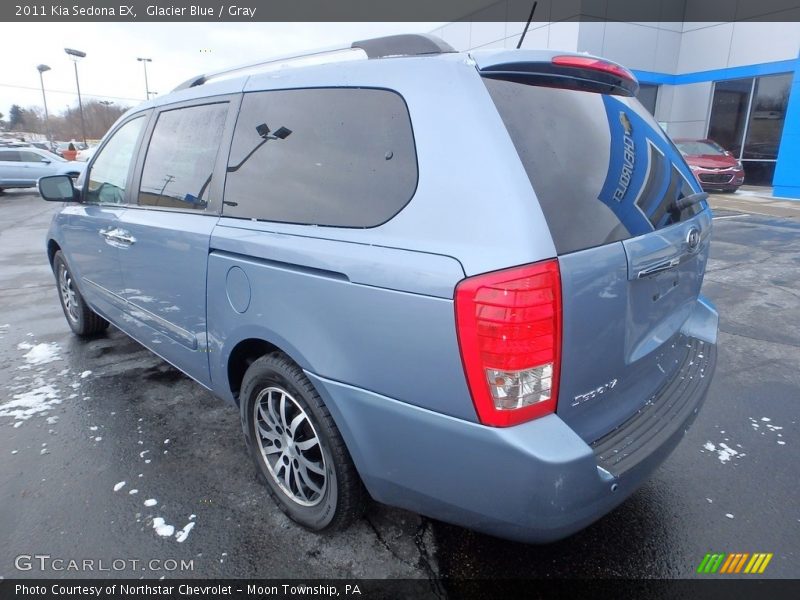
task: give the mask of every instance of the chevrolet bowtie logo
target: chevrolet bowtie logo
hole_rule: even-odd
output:
[[[631,122],[629,118],[625,112],[620,111],[619,115],[619,119],[625,131],[625,135],[631,135],[633,127]]]

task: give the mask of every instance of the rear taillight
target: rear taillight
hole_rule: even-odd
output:
[[[600,72],[608,73],[629,81],[635,82],[637,81],[632,72],[618,64],[613,62],[593,57],[572,55],[554,56],[551,61],[554,65],[579,68],[587,69]]]
[[[467,381],[479,419],[483,424],[502,427],[516,424],[554,412],[556,408],[561,354],[561,289],[558,262],[556,259],[468,278],[458,284],[455,293],[455,307],[459,344]]]

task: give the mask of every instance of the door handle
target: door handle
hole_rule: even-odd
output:
[[[669,270],[679,265],[681,261],[680,257],[676,257],[647,267],[639,271],[638,276],[639,279],[643,278],[662,272]]]
[[[106,241],[112,244],[116,244],[122,246],[128,246],[132,245],[136,242],[136,238],[130,234],[130,232],[117,228],[110,228],[112,229],[99,230],[99,234],[106,239]]]

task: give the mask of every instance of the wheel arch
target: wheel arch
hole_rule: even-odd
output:
[[[227,360],[226,372],[227,374],[227,384],[231,394],[238,406],[239,402],[239,394],[244,376],[247,370],[252,363],[259,358],[276,351],[286,352],[279,347],[263,339],[255,337],[251,337],[240,341],[232,348]]]
[[[62,249],[55,239],[50,238],[47,243],[47,252],[48,258],[51,268],[53,267],[55,254]]]

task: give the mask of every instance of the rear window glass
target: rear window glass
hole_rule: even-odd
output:
[[[702,209],[702,204],[690,207],[677,214],[671,209],[675,200],[699,191],[693,175],[678,151],[638,100],[626,97],[544,87],[486,78],[485,83],[513,142],[541,205],[558,253],[564,254],[645,234],[691,217]]]
[[[372,227],[389,220],[408,203],[415,191],[417,182],[416,154],[410,120],[404,100],[394,92],[377,89],[320,88],[258,92],[245,94],[237,122],[228,164],[223,212],[227,216],[303,224],[349,227]]]

